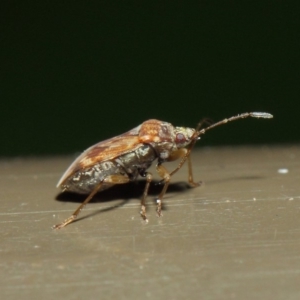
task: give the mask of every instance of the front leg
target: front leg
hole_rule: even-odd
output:
[[[182,167],[186,160],[188,160],[188,181],[191,187],[197,187],[201,185],[201,182],[194,182],[193,176],[191,159],[190,154],[190,150],[185,148],[181,148],[172,152],[168,158],[167,157],[166,161],[173,161],[178,159],[181,158],[181,160],[178,166],[171,172],[169,174],[170,178],[173,175]],[[165,182],[165,179],[164,179],[160,182]],[[165,178],[162,176],[161,176],[161,177]]]
[[[170,179],[171,177],[169,173],[165,167],[163,165],[159,164],[156,167],[157,173],[158,171],[159,176],[163,178],[164,185],[163,188],[156,201],[157,202],[157,206],[156,210],[157,214],[159,217],[162,216],[161,210],[162,204],[162,200],[166,192],[169,185]]]
[[[188,181],[191,187],[197,187],[201,185],[202,184],[201,180],[200,182],[194,182],[192,168],[191,156],[189,154],[188,156]]]
[[[141,209],[140,214],[143,220],[147,223],[148,223],[148,220],[146,214],[146,205],[145,201],[148,194],[149,187],[152,180],[152,174],[149,172],[143,172],[142,176],[146,177],[146,183],[145,187],[141,201]]]

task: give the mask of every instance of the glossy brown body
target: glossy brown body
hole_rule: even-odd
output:
[[[186,128],[179,130],[175,128],[169,123],[156,120],[148,120],[141,125],[123,134],[99,143],[89,148],[79,156],[67,170],[60,180],[57,186],[62,188],[65,191],[70,191],[80,193],[89,193],[95,189],[97,185],[110,175],[122,175],[126,177],[131,181],[135,180],[139,175],[144,176],[146,171],[157,158],[160,164],[167,160],[171,156],[173,152],[185,146],[186,141],[190,141],[191,137],[195,133],[195,129]],[[112,182],[104,182],[98,191],[103,190],[117,183]]]
[[[189,184],[194,187],[200,184],[194,182],[192,172],[192,166],[190,158],[190,153],[197,140],[208,130],[228,122],[248,117],[263,118],[272,118],[272,115],[265,113],[245,113],[224,120],[200,130],[201,122],[196,129],[183,127],[175,127],[170,123],[153,119],[144,122],[139,126],[123,134],[101,142],[89,148],[80,155],[70,166],[56,185],[64,191],[68,191],[89,194],[86,199],[70,217],[60,224],[54,226],[54,228],[61,228],[74,221],[83,207],[89,202],[96,193],[117,184],[123,184],[137,179],[138,176],[146,177],[146,182],[145,189],[141,201],[141,217],[147,222],[145,201],[148,193],[149,186],[152,180],[152,174],[146,171],[156,159],[157,161],[156,170],[162,179],[163,187],[161,192],[157,198],[157,215],[161,216],[162,199],[167,190],[171,176],[179,170],[187,159],[189,172],[188,179]],[[172,172],[168,172],[162,164],[167,161],[171,161],[181,159],[177,167]]]

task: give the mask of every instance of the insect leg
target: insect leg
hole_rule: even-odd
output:
[[[187,158],[187,154],[188,150],[189,149],[183,148],[176,150],[171,153],[167,159],[164,160],[170,162],[176,160],[180,158],[181,158],[181,160],[179,164],[173,171],[169,173],[170,177],[178,171],[182,166]],[[165,179],[163,179],[158,183],[162,184],[161,183],[165,182]],[[165,178],[164,177],[163,174],[161,177]]]
[[[199,182],[194,182],[192,168],[191,156],[189,154],[187,158],[188,160],[188,181],[191,187],[196,187],[200,186],[202,182],[201,181]]]
[[[197,140],[198,139],[194,139],[187,148],[182,148],[186,150],[184,151],[182,156],[179,156],[177,157],[179,158],[181,157],[181,160],[178,165],[173,171],[169,173],[170,177],[174,175],[183,165],[187,159],[189,159],[191,151],[195,144]],[[177,149],[179,150],[173,151],[173,153],[179,151],[182,149]],[[171,156],[172,158],[172,155]]]
[[[192,152],[185,148],[182,148],[172,152],[170,156],[165,160],[168,161],[172,161],[176,160],[180,158],[182,159],[177,167],[171,172],[168,174],[171,176],[179,170],[183,165],[187,158],[188,162],[188,181],[191,187],[196,187],[200,185],[201,183],[194,182],[193,177],[192,166],[190,154]],[[166,181],[163,178],[162,182]]]
[[[165,194],[169,185],[171,176],[170,175],[166,168],[163,165],[159,164],[156,167],[156,169],[159,175],[163,178],[164,184],[163,188],[156,201],[157,201],[157,206],[156,211],[158,215],[158,216],[162,216],[161,209],[162,205],[162,201],[163,197]]]
[[[182,149],[178,149],[172,152],[171,153],[167,159],[165,160],[169,162],[172,161],[176,160],[185,156],[187,152],[187,149],[185,148],[180,148]]]
[[[98,184],[85,200],[74,212],[72,215],[61,223],[53,226],[52,228],[55,229],[59,229],[71,223],[76,219],[80,212],[83,208],[93,197],[100,189],[103,184],[104,183],[119,184],[123,184],[129,182],[129,178],[127,176],[121,175],[111,175],[107,177],[102,181],[98,183]]]
[[[145,172],[146,180],[146,184],[141,201],[141,209],[140,214],[144,221],[148,222],[148,220],[146,214],[146,206],[145,201],[148,194],[149,187],[153,177],[151,173],[147,172],[146,174]]]

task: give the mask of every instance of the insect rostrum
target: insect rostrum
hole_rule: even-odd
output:
[[[198,139],[208,130],[228,122],[248,117],[263,118],[270,118],[274,117],[270,113],[253,112],[251,113],[244,113],[221,121],[211,125],[206,128],[200,129],[200,122],[196,129],[183,127],[175,127],[171,124],[167,122],[152,119],[144,122],[135,128],[125,133],[107,140],[98,143],[89,148],[80,155],[71,165],[62,176],[57,185],[64,191],[70,191],[80,193],[89,194],[86,199],[71,216],[61,223],[52,227],[57,229],[61,228],[74,221],[83,207],[89,202],[96,193],[117,184],[124,184],[136,180],[138,176],[146,177],[146,182],[144,192],[141,201],[141,209],[140,213],[142,218],[147,222],[145,201],[147,196],[149,187],[152,180],[152,174],[146,171],[156,159],[157,161],[156,169],[158,174],[162,179],[163,185],[161,193],[157,197],[157,202],[156,213],[161,217],[161,205],[163,197],[167,190],[172,175],[178,171],[187,159],[189,173],[188,180],[189,184],[194,187],[199,186],[193,179],[190,157],[191,150]],[[178,166],[172,172],[168,172],[162,163],[176,160],[180,159]]]

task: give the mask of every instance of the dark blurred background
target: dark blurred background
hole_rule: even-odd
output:
[[[175,1],[171,4],[153,2],[107,1],[3,1],[1,5],[1,54],[0,121],[1,139],[0,156],[41,155],[71,153],[83,150],[94,143],[124,132],[152,117],[170,122],[175,125],[193,127],[206,116],[215,121],[243,112],[252,111],[266,111],[275,115],[273,120],[247,119],[218,128],[205,135],[199,145],[262,144],[299,143],[300,46],[300,1],[203,1],[193,2]]]

